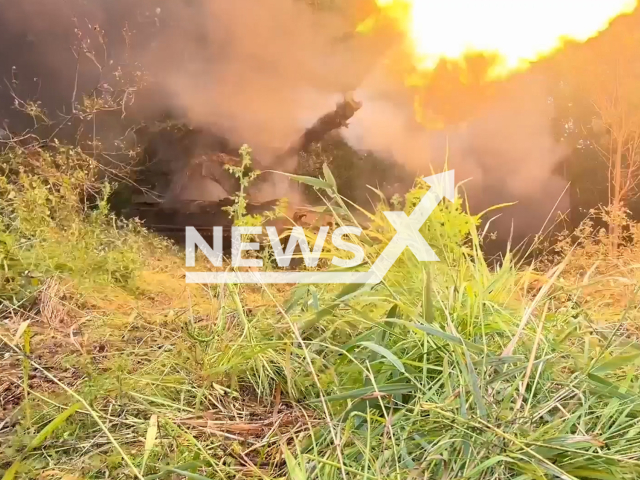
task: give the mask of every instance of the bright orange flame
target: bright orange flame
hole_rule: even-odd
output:
[[[417,120],[430,128],[443,128],[449,124],[463,123],[494,94],[495,83],[529,67],[533,63],[559,50],[568,41],[585,42],[608,28],[613,19],[621,15],[631,13],[637,6],[639,0],[376,0],[380,12],[359,24],[358,32],[365,33],[374,30],[380,21],[390,20],[405,34],[410,52],[409,71],[406,75],[407,85],[414,89]]]
[[[434,69],[442,59],[464,65],[467,56],[487,55],[494,60],[486,75],[486,80],[494,80],[503,78],[514,72],[525,69],[532,63],[556,51],[568,40],[583,42],[596,36],[608,27],[612,20],[618,16],[632,12],[637,6],[638,0],[375,0],[383,13],[389,15],[407,34],[411,41],[415,67],[421,71]],[[371,29],[371,25],[366,22],[361,25],[361,30]]]

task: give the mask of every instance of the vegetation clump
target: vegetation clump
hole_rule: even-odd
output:
[[[483,256],[480,217],[466,213],[462,200],[441,203],[421,230],[441,261],[422,264],[407,250],[379,285],[221,286],[185,285],[182,254],[135,223],[118,220],[106,208],[110,185],[99,180],[90,157],[62,146],[52,150],[8,150],[2,156],[3,172],[0,187],[3,322],[0,397],[3,478],[188,478],[395,479],[418,478],[515,479],[620,479],[640,476],[638,369],[640,354],[636,338],[638,276],[634,268],[636,248],[621,248],[613,259],[606,256],[606,240],[585,229],[578,245],[570,239],[559,245],[561,255],[541,269],[542,263],[523,264],[510,251],[497,263],[488,263]],[[380,192],[378,209],[369,214],[360,241],[371,263],[396,232],[384,216],[386,197]],[[314,187],[339,225],[355,219],[327,167],[322,180],[299,177]],[[418,180],[402,201],[408,214],[430,187]]]

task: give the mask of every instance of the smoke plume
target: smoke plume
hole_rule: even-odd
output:
[[[463,183],[473,213],[498,204],[517,202],[514,206],[505,208],[494,224],[502,233],[509,235],[513,225],[514,241],[522,240],[524,236],[537,233],[549,216],[553,220],[558,212],[567,212],[569,205],[567,182],[557,175],[559,164],[568,153],[565,146],[555,140],[552,130],[553,105],[547,79],[533,70],[503,83],[493,98],[479,108],[474,108],[465,124],[431,132],[417,122],[412,99],[405,88],[390,80],[384,69],[372,71],[361,87],[364,106],[346,134],[351,143],[363,149],[370,149],[404,164],[417,176],[431,174],[445,167],[456,170],[456,179]]]
[[[466,185],[474,211],[496,203],[519,201],[521,205],[505,216],[507,228],[517,214],[516,228],[523,232],[537,231],[564,189],[564,182],[553,176],[553,170],[564,153],[551,134],[552,108],[544,80],[530,72],[506,83],[497,96],[480,110],[474,110],[465,125],[436,132],[429,131],[415,121],[412,93],[385,67],[384,58],[394,38],[353,36],[354,20],[331,11],[317,12],[300,0],[138,0],[97,0],[91,3],[80,0],[1,0],[0,39],[4,45],[0,60],[0,75],[8,81],[0,86],[0,119],[14,126],[20,122],[12,110],[13,93],[40,100],[48,112],[67,112],[82,94],[101,84],[107,70],[145,71],[146,87],[138,91],[124,118],[102,122],[100,135],[115,136],[110,130],[125,131],[129,124],[168,112],[199,127],[211,128],[236,144],[249,143],[263,162],[269,163],[322,114],[332,109],[343,93],[353,89],[364,106],[343,134],[354,147],[387,156],[421,175],[441,168],[445,161],[457,171],[457,179],[472,178]],[[72,48],[81,42],[91,47],[95,59]],[[282,189],[272,187],[273,195],[282,196]]]

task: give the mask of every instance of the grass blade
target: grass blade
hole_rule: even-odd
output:
[[[640,352],[632,354],[616,356],[604,362],[592,370],[592,373],[600,375],[606,373],[613,371],[626,366],[631,365],[637,361],[640,357]]]
[[[476,373],[470,356],[468,350],[464,349],[465,357],[473,395],[476,405],[478,409],[478,413],[481,418],[486,418],[487,414],[487,409],[483,399],[479,383],[478,377]]]
[[[12,480],[17,472],[23,458],[30,452],[44,443],[53,433],[57,429],[65,423],[68,418],[72,415],[82,406],[80,403],[76,403],[60,414],[54,419],[44,428],[40,432],[29,444],[23,454],[11,466],[5,473],[2,478],[2,480]]]
[[[82,406],[80,403],[76,403],[60,414],[53,420],[31,441],[26,450],[25,454],[38,447],[52,435],[54,431],[64,424],[68,418],[72,415]]]
[[[147,461],[155,443],[158,429],[158,418],[155,414],[150,417],[149,425],[146,436],[144,454],[141,469],[141,474],[145,473],[144,472]]]
[[[2,478],[2,480],[13,480],[15,477],[18,470],[20,466],[20,460],[16,460],[11,466],[4,474]]]
[[[372,386],[353,390],[340,394],[333,395],[325,397],[325,400],[329,402],[333,402],[351,399],[358,399],[373,395],[393,395],[403,393],[409,393],[414,391],[417,387],[411,384],[389,384],[385,385],[380,385],[376,387]],[[306,402],[310,404],[321,402],[321,399],[314,399]]]
[[[393,364],[397,369],[403,373],[406,373],[404,366],[400,360],[389,350],[381,346],[374,343],[365,341],[358,344],[368,348],[383,356]]]
[[[160,473],[149,475],[144,477],[144,480],[158,480],[163,478],[171,474],[173,470],[184,471],[188,471],[203,467],[205,462],[201,461],[191,461],[172,467],[164,467]]]
[[[195,473],[183,470],[180,470],[176,468],[168,468],[167,471],[169,471],[192,480],[213,480],[208,477]]]
[[[290,480],[307,480],[307,476],[303,466],[296,460],[286,446],[283,443],[282,448],[287,466]]]

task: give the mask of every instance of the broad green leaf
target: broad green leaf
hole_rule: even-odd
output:
[[[479,465],[466,474],[465,477],[471,479],[479,475],[489,468],[500,462],[508,462],[517,463],[511,458],[500,455],[489,459],[483,462]]]
[[[460,337],[450,334],[430,325],[417,324],[396,319],[387,319],[384,321],[392,322],[415,328],[425,333],[442,339],[457,345],[464,346],[473,351],[480,352],[484,352],[484,349],[478,345],[466,341]]]
[[[393,318],[400,319],[399,312],[399,308],[397,303],[394,303],[387,313],[386,317],[389,318]]]
[[[287,466],[288,473],[291,480],[306,480],[307,476],[303,468],[300,464],[293,456],[285,445],[283,443],[282,448]]]
[[[298,321],[299,329],[301,332],[314,326],[323,319],[333,314],[333,313],[340,304],[351,296],[356,294],[361,290],[371,285],[366,284],[348,284],[335,296],[333,304],[332,304],[317,311]]]
[[[618,476],[606,471],[602,470],[598,470],[591,468],[577,468],[575,469],[566,469],[566,473],[571,475],[577,478],[583,479],[604,480],[621,480]]]
[[[591,446],[604,447],[605,443],[598,439],[592,436],[563,435],[545,440],[544,443],[550,445],[559,445],[561,446],[572,445],[573,448],[577,448],[579,446]]]
[[[19,327],[14,337],[13,341],[13,345],[16,345],[24,333],[26,329],[29,325],[31,321],[32,320],[27,320],[23,322],[22,322]]]
[[[402,393],[408,393],[415,390],[417,386],[410,384],[389,384],[385,385],[380,385],[376,387],[372,386],[353,390],[340,394],[332,395],[324,398],[326,401],[333,402],[351,399],[358,399],[375,394],[386,395],[392,395]],[[312,404],[321,402],[319,398],[306,402]]]
[[[596,389],[600,394],[608,396],[617,398],[623,400],[634,400],[638,401],[640,399],[634,391],[630,394],[623,391],[622,387],[619,386],[599,376],[592,373],[590,373],[586,376],[596,385],[593,385],[597,387]]]
[[[81,403],[76,403],[60,414],[45,427],[30,443],[27,448],[25,453],[27,453],[38,447],[52,435],[54,431],[64,424],[68,418],[76,412],[82,405]]]
[[[60,414],[53,420],[30,442],[25,451],[11,466],[5,473],[2,478],[2,480],[13,480],[16,474],[22,460],[25,456],[34,449],[40,446],[52,435],[55,430],[65,423],[67,419],[77,411],[82,405],[81,403],[76,403]]]
[[[478,413],[481,418],[486,418],[487,414],[487,410],[482,395],[481,391],[478,377],[476,373],[470,356],[468,350],[464,349],[465,357],[467,365],[467,368],[470,379],[473,394],[476,405],[478,409]]]
[[[307,285],[302,285],[294,290],[292,297],[288,301],[285,307],[285,313],[290,314],[293,310],[300,302],[305,296],[309,290]]]
[[[335,179],[327,164],[325,162],[323,165],[323,172],[326,182],[329,183],[334,191],[337,190],[337,184]]]
[[[171,474],[173,469],[181,471],[187,471],[194,470],[203,466],[205,464],[201,461],[191,461],[172,467],[168,467],[164,468],[161,472],[156,474],[145,476],[143,480],[157,480],[167,476]]]
[[[356,337],[352,339],[341,347],[342,350],[347,351],[351,349],[366,340],[376,335],[376,329],[371,329],[362,333]]]
[[[359,344],[370,349],[383,356],[393,364],[397,369],[403,373],[406,373],[404,366],[402,363],[392,352],[385,348],[372,342],[364,341]]]
[[[521,363],[525,361],[525,357],[520,355],[521,356],[510,356],[500,357],[482,358],[478,360],[473,361],[473,366],[483,366],[483,365],[487,367],[492,366],[502,366],[510,364],[516,364]]]
[[[313,186],[315,188],[322,189],[330,191],[334,189],[329,182],[322,180],[318,178],[298,175],[288,174],[283,174],[294,180],[306,184]]]
[[[166,471],[172,472],[185,477],[191,480],[213,480],[208,477],[195,473],[183,470],[180,470],[176,468],[171,467],[166,469],[168,470]]]
[[[2,478],[2,480],[12,480],[15,478],[16,474],[17,473],[20,466],[20,462],[21,461],[17,460],[11,466],[8,470],[6,470]]]
[[[595,367],[592,371],[592,373],[601,374],[613,371],[626,366],[631,365],[637,361],[640,357],[640,352],[628,355],[615,356],[612,358]]]
[[[433,324],[435,318],[433,301],[432,294],[432,287],[431,268],[427,267],[424,272],[425,276],[426,274],[425,283],[423,287],[422,315],[426,320],[428,324]]]

